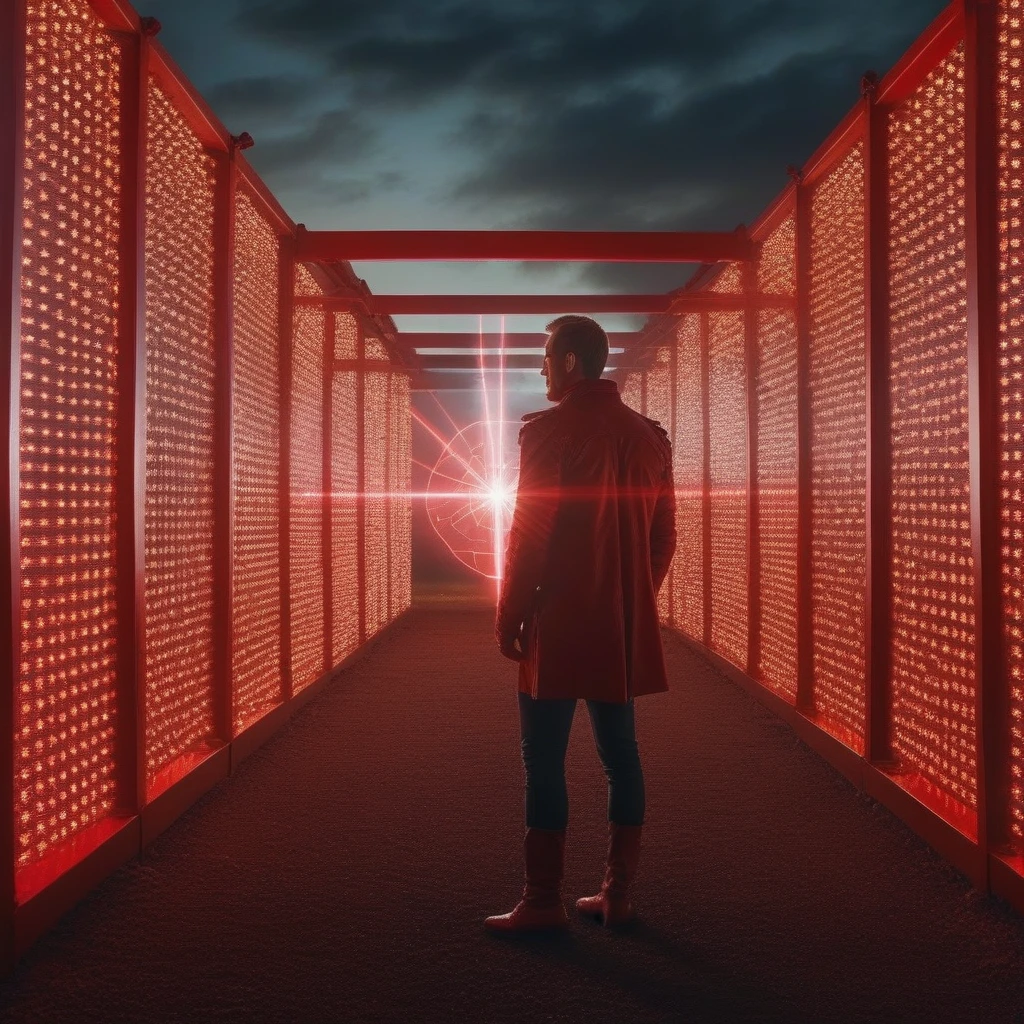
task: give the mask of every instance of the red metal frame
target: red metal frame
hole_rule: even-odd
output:
[[[477,261],[481,260],[627,262],[693,262],[742,261],[751,259],[751,243],[741,232],[476,231],[395,230],[391,231],[315,231],[299,230],[297,258],[313,262],[348,261]]]
[[[462,349],[492,349],[502,348],[511,351],[521,348],[543,350],[547,336],[545,332],[539,331],[534,333],[488,333],[478,334],[435,332],[400,332],[395,339],[400,347],[408,349],[451,348]],[[640,344],[641,332],[606,332],[610,347],[623,347],[628,350],[631,345]]]
[[[291,420],[293,377],[294,294],[295,290],[295,246],[293,237],[285,235],[280,238],[278,256],[279,282],[278,286],[279,380],[279,553],[281,611],[280,637],[281,702],[288,702],[293,694],[291,647],[291,564],[290,551],[291,495]]]
[[[811,442],[812,421],[810,395],[810,302],[812,224],[811,219],[811,188],[800,179],[791,186],[795,213],[796,237],[796,290],[798,298],[796,318],[797,366],[797,524],[796,575],[797,670],[796,706],[803,711],[812,712],[814,707],[813,553],[813,472]]]
[[[970,497],[976,635],[976,722],[978,838],[982,851],[1010,852],[1010,700],[1004,647],[1005,625],[1003,617],[1000,494],[1001,441],[999,283],[998,28],[996,3],[967,0],[965,25],[966,87],[966,256],[967,276]]]
[[[865,240],[866,418],[866,525],[867,569],[865,615],[866,636],[865,691],[865,755],[871,763],[894,766],[891,735],[892,593],[891,575],[892,457],[891,430],[889,309],[889,217],[887,149],[888,112],[878,101],[877,91],[867,84],[865,94]]]
[[[214,545],[213,577],[214,581],[213,672],[215,738],[224,744],[231,741],[234,730],[232,672],[233,652],[233,550],[234,546],[233,399],[234,374],[233,335],[235,220],[237,177],[235,153],[233,149],[218,160],[219,177],[215,199],[214,289],[215,333],[217,360],[215,410]]]
[[[145,199],[149,78],[148,65],[149,37],[137,32],[127,42],[122,73],[122,134],[123,138],[119,331],[117,356],[119,387],[117,470],[117,536],[118,674],[117,683],[118,727],[116,732],[117,814],[137,814],[146,799],[145,552],[146,436],[146,356]]]
[[[747,598],[748,618],[746,671],[752,678],[759,678],[761,610],[760,579],[761,573],[758,468],[759,408],[757,387],[758,381],[759,353],[758,311],[752,303],[757,291],[757,263],[749,262],[742,267],[744,292],[752,300],[744,311],[744,354],[746,397],[747,499]]]
[[[4,428],[4,467],[0,479],[0,494],[7,509],[7,534],[0,548],[0,678],[10,679],[10,684],[0,687],[0,760],[3,778],[12,780],[0,790],[0,969],[6,974],[15,959],[14,919],[15,909],[15,828],[14,776],[15,754],[15,681],[20,673],[21,600],[20,595],[20,394],[21,372],[20,313],[24,145],[26,0],[15,0],[0,6],[0,326],[0,353],[0,420]]]

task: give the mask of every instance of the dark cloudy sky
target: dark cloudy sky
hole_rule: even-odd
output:
[[[860,77],[868,67],[884,74],[945,5],[943,0],[351,0],[150,0],[138,9],[162,20],[162,41],[232,132],[250,131],[258,144],[246,154],[296,221],[321,229],[728,229],[753,220],[786,183],[786,164],[802,164],[858,99]],[[692,267],[655,265],[394,264],[356,264],[375,292],[460,292],[663,291],[683,283]],[[400,329],[476,329],[476,318],[398,318]],[[544,317],[509,320],[509,329],[541,329]],[[639,326],[637,319],[606,317],[609,330]]]

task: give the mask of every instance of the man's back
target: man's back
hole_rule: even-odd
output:
[[[556,408],[531,418],[521,433],[520,498],[510,540],[509,576],[520,572],[535,586],[524,615],[526,658],[520,668],[520,690],[536,697],[575,697],[621,702],[636,695],[667,690],[656,598],[675,547],[674,501],[670,446],[666,432],[622,403],[614,381],[587,379],[572,387]],[[504,591],[514,597],[517,580],[508,580]]]

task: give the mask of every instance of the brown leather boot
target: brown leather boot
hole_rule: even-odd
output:
[[[524,842],[526,884],[521,901],[507,914],[489,917],[484,920],[485,927],[492,931],[505,933],[568,928],[569,920],[561,899],[561,885],[563,874],[565,830],[551,830],[528,828]]]
[[[628,889],[635,876],[639,860],[642,826],[636,825],[621,825],[609,821],[609,844],[605,876],[600,893],[591,897],[582,897],[576,901],[577,908],[583,915],[599,918],[606,927],[622,924],[635,918],[635,914],[627,897]]]

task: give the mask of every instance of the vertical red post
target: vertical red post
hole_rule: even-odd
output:
[[[291,584],[290,533],[291,509],[291,420],[293,376],[294,293],[295,289],[295,239],[289,235],[280,238],[278,261],[279,268],[278,309],[279,339],[279,550],[281,617],[280,648],[281,700],[285,702],[291,699],[293,690],[291,666]]]
[[[807,713],[814,710],[813,654],[814,650],[813,599],[813,474],[811,441],[812,421],[810,391],[810,344],[811,340],[810,305],[812,233],[810,188],[796,179],[793,184],[796,233],[796,368],[797,408],[797,539],[796,556],[797,708]]]
[[[742,265],[742,284],[745,301],[744,308],[744,350],[746,397],[747,496],[747,568],[748,644],[746,673],[753,678],[759,678],[761,616],[760,583],[760,538],[758,470],[758,430],[759,414],[757,389],[759,364],[758,341],[758,311],[756,303],[758,289],[756,261],[748,261]]]
[[[888,111],[876,101],[874,75],[864,79],[865,125],[865,219],[866,438],[866,525],[867,571],[865,618],[866,635],[865,722],[865,757],[874,764],[893,765],[891,729],[892,593],[891,581],[892,485],[889,290],[889,242]]]
[[[391,458],[392,440],[392,429],[393,375],[389,367],[386,378],[386,404],[385,408],[386,420],[384,437],[385,441],[385,453],[384,488],[387,496],[384,500],[386,547],[386,572],[385,576],[386,594],[386,620],[389,624],[393,616],[392,599],[392,526],[391,522],[392,506]]]
[[[329,672],[333,667],[333,481],[333,391],[336,320],[336,313],[329,309],[325,312],[322,369],[323,393],[322,416],[322,553],[324,586],[323,599],[324,631],[324,673]]]
[[[357,333],[357,436],[356,440],[357,462],[357,573],[358,587],[359,645],[365,643],[367,636],[367,615],[366,528],[366,517],[367,505],[365,497],[366,490],[365,427],[366,356],[365,331],[363,324],[359,321]]]
[[[155,22],[144,19],[141,34],[135,35],[124,46],[122,123],[120,295],[117,355],[118,365],[117,518],[117,584],[118,628],[117,690],[118,727],[116,731],[117,810],[119,814],[137,815],[145,801],[145,741],[146,737],[145,664],[145,515],[146,469],[145,192],[146,181],[149,37],[155,33]]]
[[[7,974],[14,961],[15,864],[14,739],[16,724],[15,702],[16,682],[20,676],[21,609],[20,604],[20,311],[24,140],[26,17],[26,0],[13,0],[0,6],[0,353],[0,414],[4,428],[4,465],[0,480],[0,494],[7,510],[8,530],[0,549],[0,678],[7,680],[0,688],[0,776],[8,781],[0,789],[0,972]]]
[[[671,442],[674,460],[677,441],[676,434],[676,426],[678,419],[676,406],[678,398],[678,373],[679,321],[677,318],[676,327],[673,336],[673,343],[670,347],[670,363],[669,372],[670,384],[669,435]],[[668,617],[671,624],[676,625],[674,593],[675,595],[676,559],[673,559],[667,580],[669,588],[668,599]]]
[[[713,602],[712,577],[711,471],[710,363],[710,319],[708,313],[700,313],[701,398],[703,427],[702,436],[703,450],[702,550],[703,566],[703,634],[702,641],[706,647],[711,647]]]
[[[217,187],[215,198],[214,253],[214,290],[216,367],[214,472],[214,545],[213,672],[215,737],[224,743],[231,742],[234,728],[232,675],[233,651],[233,608],[234,490],[233,437],[233,327],[236,195],[237,184],[236,148],[233,143],[228,153],[219,154]]]
[[[966,103],[966,258],[968,293],[968,353],[970,508],[974,573],[978,840],[988,877],[988,852],[1010,852],[1010,703],[1004,644],[999,483],[1001,450],[1000,407],[999,235],[998,40],[997,3],[982,0],[967,0],[965,7]]]

